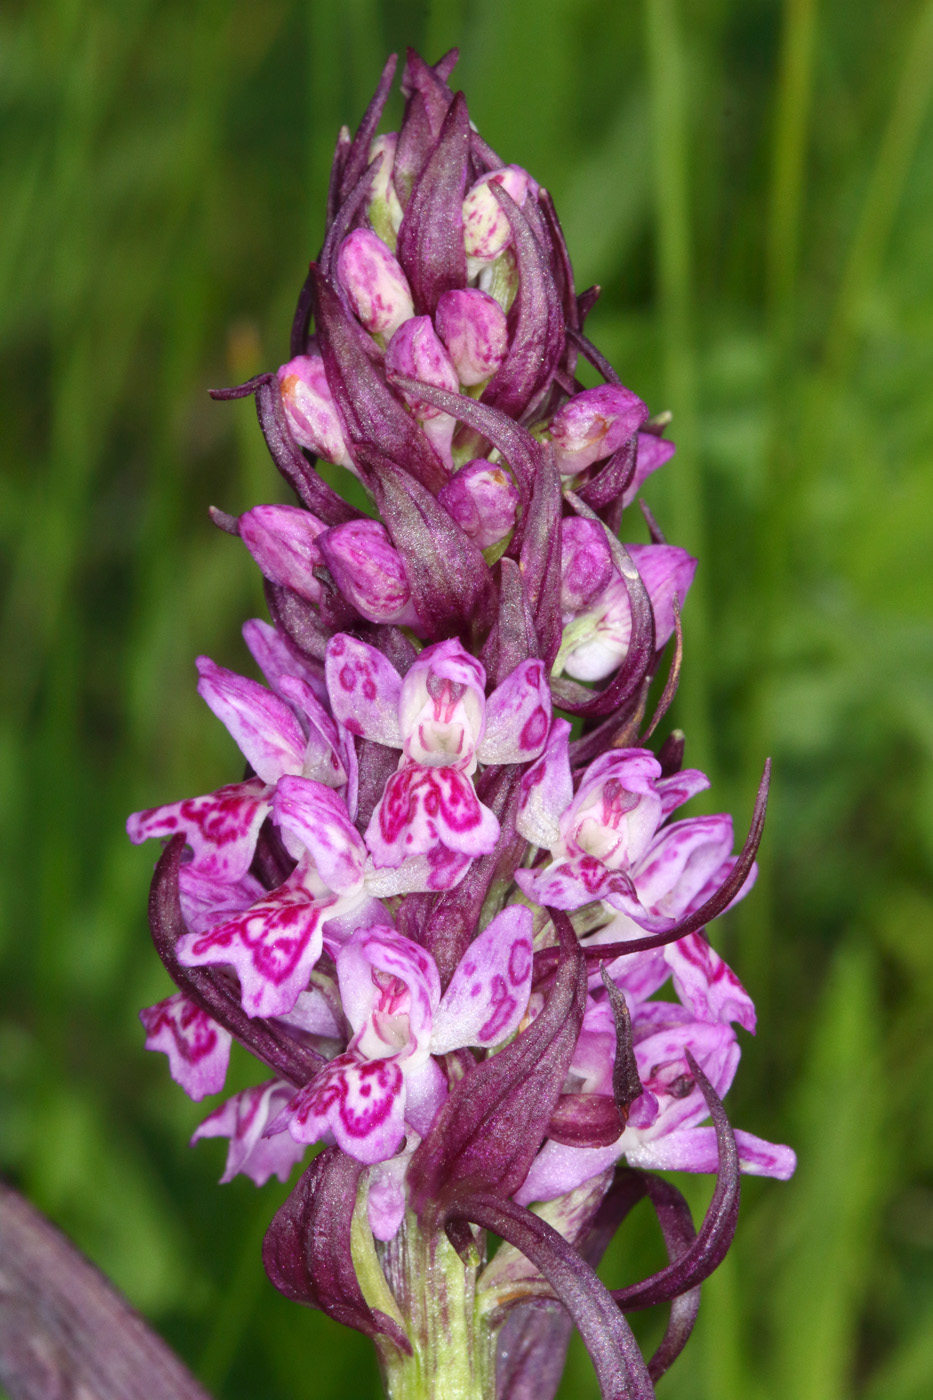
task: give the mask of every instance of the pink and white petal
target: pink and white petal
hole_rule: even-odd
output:
[[[329,998],[320,987],[312,985],[309,990],[300,993],[292,1010],[276,1020],[293,1030],[332,1040],[346,1040],[346,1025],[339,1006],[339,998],[334,987],[334,999]]]
[[[442,1054],[464,1046],[492,1046],[500,1043],[516,1030],[527,1008],[531,985],[533,946],[533,918],[529,909],[521,905],[512,905],[501,911],[472,943],[458,965],[436,1012],[431,1040],[432,1054]]]
[[[361,1061],[348,1052],[334,1059],[294,1096],[284,1113],[269,1126],[273,1129],[287,1121],[288,1130],[296,1141],[307,1144],[320,1140],[325,1134],[331,1134],[342,1150],[359,1161],[371,1165],[394,1156],[404,1139],[405,1078],[397,1062],[392,1059]]]
[[[254,876],[246,874],[236,881],[231,883],[202,875],[194,865],[183,865],[179,872],[179,886],[181,909],[188,931],[200,933],[247,909],[267,892]]]
[[[674,988],[682,1002],[698,1019],[719,1022],[737,1022],[753,1034],[756,1027],[756,1014],[753,1002],[735,974],[701,934],[694,933],[663,947],[664,957],[672,972]]]
[[[698,892],[706,887],[731,851],[733,843],[732,821],[728,815],[719,814],[672,823],[661,830],[632,873],[639,900],[648,911],[677,920],[690,907]]]
[[[559,821],[573,800],[573,788],[569,757],[570,722],[559,718],[552,722],[544,753],[522,776],[520,791],[520,801],[516,824],[517,831],[530,842],[545,849],[554,849],[560,838]]]
[[[398,720],[398,713],[402,682],[398,673],[385,657],[374,648],[344,633],[338,633],[328,644],[325,665],[328,692],[334,716],[352,733],[391,747],[402,748],[402,735]]]
[[[365,881],[367,890],[381,900],[395,895],[417,892],[439,892],[454,888],[464,877],[471,864],[471,858],[450,851],[439,845],[427,853],[404,859],[399,866],[378,868],[369,860]]]
[[[404,1218],[407,1201],[405,1186],[405,1176],[411,1157],[410,1143],[406,1143],[405,1149],[395,1156],[369,1168],[367,1201],[368,1221],[374,1237],[381,1242],[387,1242],[395,1237]]]
[[[311,779],[295,776],[284,776],[278,784],[273,805],[273,821],[297,836],[309,852],[320,875],[328,887],[343,895],[361,892],[366,852],[362,840],[349,818],[345,804],[331,788]]]
[[[230,1056],[231,1035],[190,999],[180,992],[139,1012],[140,1019],[147,1033],[145,1049],[166,1053],[171,1076],[193,1100],[197,1101],[208,1095],[220,1092],[224,1084]]]
[[[294,705],[307,722],[308,736],[301,775],[334,788],[345,786],[347,773],[341,757],[341,741],[336,723],[318,700],[312,687],[300,678],[284,676],[280,680],[280,690],[283,696]]]
[[[548,736],[551,714],[550,690],[544,664],[541,660],[530,659],[518,666],[493,692],[486,702],[486,723],[485,734],[477,749],[477,757],[485,764],[519,763],[535,759],[543,752]]]
[[[390,1054],[427,1047],[434,1009],[440,998],[440,981],[435,963],[428,951],[385,924],[359,931],[340,950],[337,957],[337,971],[344,1012],[358,1037],[377,1012],[382,1016],[404,1018],[407,1026],[406,1037],[409,1046],[398,1045]],[[377,1057],[368,1049],[362,1052],[368,1057]],[[380,1041],[380,1058],[386,1057]]]
[[[685,550],[675,546],[650,544],[646,545],[633,544],[628,549],[650,597],[655,619],[656,644],[661,647],[674,632],[673,600],[676,595],[682,606],[696,573],[698,561]]]
[[[205,876],[228,882],[235,881],[246,873],[252,860],[259,829],[269,810],[270,789],[260,777],[225,786],[211,794],[132,814],[127,821],[127,832],[134,845],[155,837],[170,837],[182,831],[193,853],[192,865]]]
[[[199,1139],[222,1136],[231,1139],[221,1184],[226,1183],[239,1173],[249,1176],[257,1186],[264,1185],[273,1174],[282,1182],[286,1181],[293,1167],[304,1154],[304,1145],[296,1143],[286,1131],[269,1138],[262,1137],[267,1125],[287,1103],[293,1091],[291,1086],[281,1081],[273,1080],[245,1090],[228,1100],[196,1129],[190,1141],[192,1146]]]
[[[661,799],[663,817],[694,796],[710,788],[710,779],[698,769],[683,769],[676,773],[658,780],[655,786],[657,793]]]
[[[260,619],[250,619],[243,625],[242,634],[252,656],[272,690],[280,695],[279,681],[282,676],[296,676],[308,684],[322,703],[328,701],[323,664],[298,656],[285,639],[274,627]]]
[[[526,869],[516,871],[515,880],[524,893],[536,903],[564,910],[573,910],[599,899],[605,900],[629,914],[633,905],[640,909],[631,881],[626,874],[609,870],[601,861],[591,856],[574,856],[553,862],[539,872]]]
[[[448,1095],[448,1084],[446,1076],[436,1060],[429,1056],[424,1062],[405,1072],[406,1086],[406,1101],[405,1120],[420,1137],[427,1135],[439,1110]]]
[[[266,782],[274,784],[283,773],[301,773],[306,743],[296,716],[285,702],[257,683],[217,665],[207,657],[199,657],[197,663],[200,677],[197,690],[215,715],[223,722],[257,775]]]
[[[616,1163],[622,1153],[623,1135],[616,1143],[600,1148],[578,1148],[547,1140],[533,1162],[527,1177],[513,1198],[518,1204],[527,1206],[536,1201],[552,1200],[576,1188]]]
[[[399,866],[408,856],[427,855],[440,845],[459,855],[474,857],[491,852],[499,838],[499,824],[494,814],[479,801],[469,778],[461,770],[451,767],[431,767],[418,764],[405,764],[390,777],[365,833],[365,840],[376,867]]]
[[[681,1129],[670,1133],[654,1141],[643,1143],[625,1152],[630,1165],[639,1169],[685,1171],[697,1173],[715,1173],[718,1169],[718,1154],[715,1130],[712,1126]],[[770,1176],[782,1180],[790,1179],[796,1167],[796,1156],[790,1147],[770,1143],[742,1130],[735,1130],[740,1170],[745,1174]]]
[[[185,935],[177,942],[177,955],[183,966],[226,965],[233,967],[240,978],[242,1006],[249,1016],[282,1016],[292,1010],[322,952],[322,924],[334,901],[313,900],[295,877],[291,879],[239,916],[202,933]]]

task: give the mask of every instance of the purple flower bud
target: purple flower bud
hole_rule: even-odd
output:
[[[519,493],[506,471],[500,466],[479,457],[469,462],[457,472],[439,493],[438,499],[467,536],[481,549],[486,549],[502,540],[514,527],[519,497]]]
[[[580,393],[564,404],[551,421],[550,429],[560,472],[564,475],[573,475],[595,462],[611,455],[648,419],[648,407],[631,391],[621,386],[606,384]]]
[[[320,601],[321,585],[313,574],[313,568],[323,561],[316,540],[326,526],[309,511],[286,505],[260,505],[245,513],[239,519],[239,535],[265,577],[273,583],[286,586],[312,602]]]
[[[372,143],[369,150],[369,161],[382,157],[371,186],[370,201],[367,212],[376,233],[390,248],[394,248],[397,233],[403,217],[403,211],[392,178],[397,141],[397,133],[380,134]]]
[[[561,607],[563,612],[576,611],[587,607],[608,584],[613,574],[612,556],[604,527],[599,521],[575,517],[562,521],[561,540]]]
[[[341,592],[368,621],[385,624],[391,623],[418,626],[418,618],[411,601],[411,592],[400,556],[391,543],[385,527],[375,520],[362,519],[329,529],[320,537],[319,549]]]
[[[459,393],[459,380],[455,369],[428,316],[409,318],[390,340],[386,353],[386,372],[391,382],[393,375],[403,375],[454,393]],[[447,465],[451,465],[451,443],[456,422],[454,418],[410,393],[403,391],[403,397],[424,427],[426,434]]]
[[[342,242],[337,259],[337,275],[356,315],[367,331],[389,339],[406,320],[414,314],[410,288],[402,268],[383,240],[370,230],[356,229]]]
[[[462,385],[473,386],[483,382],[496,372],[504,359],[508,348],[507,318],[497,301],[479,289],[468,288],[463,290],[453,290],[441,295],[435,313],[435,325],[455,367]]]
[[[355,470],[346,442],[342,425],[326,377],[322,358],[318,355],[299,355],[278,369],[277,374],[289,428],[296,442],[327,461]]]
[[[508,218],[489,186],[493,184],[501,185],[518,206],[522,206],[529,191],[536,192],[538,187],[530,175],[520,167],[511,165],[485,175],[473,185],[466,195],[463,205],[464,241],[466,254],[478,263],[493,263],[511,242],[512,235]]]

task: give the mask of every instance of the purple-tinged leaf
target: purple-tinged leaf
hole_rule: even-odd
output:
[[[582,1021],[586,998],[585,962],[570,921],[558,911],[550,911],[560,942],[561,961],[545,1005],[534,1021],[506,1048],[480,1064],[452,1086],[450,1095],[412,1159],[408,1175],[412,1207],[420,1214],[443,1214],[448,1202],[487,1190],[507,1197],[521,1185],[544,1138],[571,1061]]]
[[[317,1052],[299,1043],[262,1019],[247,1017],[234,987],[225,975],[216,970],[181,966],[175,951],[177,941],[189,933],[182,915],[177,884],[185,838],[180,835],[172,838],[156,866],[149,898],[149,921],[156,949],[170,976],[180,990],[237,1040],[282,1077],[299,1086],[307,1082],[320,1067],[323,1059]]]
[[[497,1335],[496,1400],[554,1400],[563,1374],[567,1351],[574,1325],[564,1307],[554,1300],[535,1299],[533,1303],[511,1308]]]
[[[581,1254],[595,1269],[622,1221],[640,1200],[647,1197],[655,1211],[662,1234],[669,1261],[673,1264],[693,1246],[696,1234],[688,1204],[678,1189],[654,1174],[638,1172],[623,1167],[617,1170],[612,1186],[606,1194],[589,1229],[579,1245]],[[670,1300],[670,1318],[662,1341],[648,1364],[649,1373],[655,1382],[672,1364],[688,1339],[697,1315],[701,1290],[697,1286]]]
[[[433,131],[427,104],[420,91],[416,91],[408,98],[401,127],[399,132],[393,169],[393,181],[402,209],[407,206],[417,177],[424,165],[436,137]]]
[[[360,340],[361,329],[350,317],[333,286],[316,270],[314,277],[315,321],[329,384],[356,461],[360,459],[359,449],[365,444],[378,444],[378,450],[397,464],[403,463],[409,473],[431,491],[438,491],[448,478],[445,468],[420,427],[401,401],[384,382]]]
[[[667,930],[640,938],[591,947],[585,950],[586,962],[590,965],[612,960],[620,956],[664,946],[700,929],[724,911],[740,892],[751,871],[764,828],[771,771],[770,758],[766,763],[758,791],[751,824],[743,848],[722,884],[700,907]],[[547,976],[559,960],[555,949],[544,949],[535,955],[535,981]]]
[[[380,153],[369,163],[337,210],[336,216],[328,229],[324,244],[318,261],[322,271],[329,280],[335,281],[338,275],[339,258],[342,247],[353,231],[363,231],[360,227],[360,216],[363,205],[367,203],[386,156]]]
[[[371,466],[374,492],[384,521],[403,562],[411,586],[412,601],[430,639],[441,639],[455,630],[468,637],[484,637],[495,617],[496,595],[491,572],[480,550],[463,532],[431,492],[388,459],[377,460],[375,454],[367,451],[362,458]]]
[[[621,385],[621,381],[616,371],[609,361],[581,331],[568,327],[567,334],[568,338],[575,344],[590,364],[594,366],[602,376],[606,384]],[[596,293],[587,307],[587,313],[600,293],[600,288],[591,288],[590,291]],[[584,292],[581,296],[585,297],[589,294]],[[584,317],[581,313],[581,325]]]
[[[665,779],[678,775],[682,767],[685,750],[685,736],[682,730],[674,730],[665,740],[658,752],[658,760],[661,765],[663,778]]]
[[[608,976],[605,967],[601,965],[600,970],[603,984],[607,994],[616,1028],[616,1048],[614,1058],[612,1079],[613,1097],[618,1107],[623,1124],[627,1122],[631,1107],[644,1091],[639,1075],[634,1049],[632,1019],[624,995]]]
[[[577,495],[596,512],[602,511],[614,501],[624,495],[634,478],[636,469],[638,434],[634,434],[621,445],[584,485],[578,488]]]
[[[675,696],[678,687],[683,657],[683,631],[679,601],[675,595],[672,603],[674,620],[675,646],[667,679],[651,720],[639,739],[639,745],[644,745],[654,732],[668,710]]]
[[[516,561],[506,557],[501,560],[499,568],[499,611],[497,620],[489,634],[480,658],[494,685],[498,685],[526,659],[536,656],[538,643],[533,621],[527,601],[520,569]]]
[[[655,1400],[650,1377],[628,1323],[593,1270],[556,1230],[524,1207],[479,1190],[469,1194],[465,1192],[448,1206],[445,1215],[462,1219],[492,1230],[521,1251],[537,1268],[571,1316],[587,1348],[598,1379],[603,1400]]]
[[[575,292],[573,271],[566,243],[551,195],[547,190],[539,189],[537,202],[542,214],[551,247],[551,263],[563,311],[565,325],[569,330],[577,329],[582,322],[579,318],[578,301]],[[576,355],[569,359],[566,350],[564,358],[568,368],[572,372]]]
[[[271,618],[276,627],[302,656],[323,662],[330,633],[323,623],[319,614],[309,603],[291,590],[266,581],[264,585],[264,591]]]
[[[372,1338],[379,1345],[392,1344],[407,1355],[411,1354],[410,1342],[395,1321],[366,1303],[356,1273],[351,1250],[351,1229],[362,1165],[333,1146],[316,1157],[272,1220],[263,1245],[263,1264],[272,1283],[285,1297],[319,1310]]]
[[[413,48],[409,47],[406,52],[406,63],[401,82],[401,89],[404,96],[410,99],[417,91],[424,100],[432,131],[436,136],[441,130],[453,96],[446,81],[458,59],[458,49],[452,49],[434,66],[427,64]]]
[[[507,217],[512,233],[512,242],[518,265],[519,291],[510,313],[511,331],[510,347],[505,359],[483,392],[482,401],[517,419],[534,407],[548,387],[564,347],[564,320],[553,275],[524,212],[500,185],[489,185]]]
[[[68,1396],[100,1400],[210,1400],[207,1394],[176,1357],[108,1281],[57,1229],[16,1192],[0,1181],[0,1258],[3,1262],[0,1289],[0,1383],[14,1400],[68,1400]]]
[[[419,314],[433,315],[439,298],[446,292],[463,287],[467,281],[462,222],[462,204],[466,187],[469,146],[469,118],[463,94],[459,92],[446,111],[438,140],[415,184],[398,233],[397,255],[413,290],[416,309]]]
[[[613,1291],[613,1297],[624,1310],[645,1308],[687,1292],[707,1278],[722,1261],[732,1241],[737,1221],[740,1193],[739,1160],[734,1134],[720,1099],[690,1051],[685,1049],[687,1062],[712,1116],[718,1145],[718,1173],[716,1186],[705,1218],[695,1241],[666,1268],[642,1283]]]
[[[542,448],[541,461],[534,483],[530,504],[522,523],[520,562],[525,593],[536,630],[539,652],[549,672],[558,653],[562,634],[562,623],[560,607],[561,579],[561,520],[562,502],[561,483],[553,453]]]
[[[529,433],[506,414],[464,394],[458,394],[399,375],[394,379],[398,388],[451,415],[486,438],[497,448],[512,470],[524,503],[528,501],[541,466],[544,449]]]
[[[344,500],[320,477],[294,440],[288,426],[277,376],[270,375],[259,386],[256,392],[256,407],[261,430],[277,468],[305,506],[327,524],[334,525],[360,518],[360,512]]]
[[[332,189],[329,193],[327,219],[329,228],[336,216],[337,212],[369,165],[369,149],[377,129],[390,92],[397,65],[397,56],[392,53],[384,66],[377,89],[369,103],[351,143],[341,151],[339,147],[332,175]]]

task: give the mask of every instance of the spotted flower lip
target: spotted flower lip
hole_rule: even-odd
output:
[[[456,53],[431,66],[409,51],[401,78],[405,112],[396,132],[379,132],[396,65],[391,58],[355,135],[342,129],[332,169],[324,243],[299,294],[287,363],[214,397],[253,397],[269,454],[298,501],[211,516],[244,545],[262,573],[271,622],[250,619],[242,635],[265,684],[200,657],[198,692],[241,749],[246,775],[212,793],[132,814],[130,840],[165,839],[149,899],[153,941],[177,990],[141,1013],[148,1048],[166,1055],[170,1074],[195,1101],[222,1091],[234,1039],[264,1064],[264,1079],[214,1107],[191,1139],[226,1139],[224,1178],[286,1179],[311,1145],[321,1145],[269,1227],[262,1258],[277,1289],[375,1338],[387,1374],[424,1366],[456,1341],[464,1294],[479,1303],[464,1323],[459,1375],[499,1344],[543,1363],[498,1368],[505,1400],[553,1396],[567,1335],[551,1310],[514,1309],[533,1300],[559,1301],[584,1335],[605,1397],[643,1400],[690,1335],[702,1281],[722,1260],[736,1226],[740,1170],[785,1178],[795,1169],[792,1150],[731,1128],[722,1103],[757,1017],[749,993],[709,940],[706,925],[752,888],[771,770],[767,764],[747,839],[736,856],[729,815],[682,816],[681,805],[710,786],[703,772],[683,767],[684,735],[646,747],[665,720],[685,655],[681,614],[698,562],[664,537],[646,507],[652,544],[624,546],[627,506],[675,451],[655,418],[583,331],[598,288],[579,294],[557,214],[546,189],[486,145],[449,82]],[[656,1212],[669,1261],[642,1283],[607,1291],[591,1267],[618,1223],[642,1195]],[[670,1324],[654,1357],[644,1362],[624,1313],[668,1301]],[[699,1230],[666,1170],[716,1173],[711,1204]],[[316,459],[351,470],[351,506]],[[484,1229],[503,1240],[491,1266],[482,1263]],[[436,1261],[429,1288],[410,1271],[424,1257]],[[580,356],[603,383],[582,388]],[[677,633],[666,683],[662,651]],[[447,1370],[417,1386],[444,1388]]]

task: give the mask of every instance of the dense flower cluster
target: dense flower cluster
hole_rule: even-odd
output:
[[[130,839],[169,838],[152,889],[154,939],[179,991],[142,1013],[149,1048],[166,1052],[172,1075],[195,1100],[222,1091],[233,1037],[253,1051],[273,1076],[216,1107],[194,1135],[229,1139],[225,1177],[286,1178],[311,1144],[324,1143],[268,1233],[265,1264],[277,1286],[376,1337],[388,1377],[424,1344],[408,1268],[415,1237],[471,1275],[489,1347],[499,1338],[498,1382],[476,1361],[476,1395],[522,1396],[534,1355],[557,1377],[567,1335],[528,1299],[558,1296],[586,1337],[606,1396],[643,1396],[684,1344],[696,1309],[697,1286],[729,1247],[738,1199],[737,1170],[788,1177],[794,1154],[730,1127],[720,1106],[740,1059],[735,1026],[754,1031],[756,1013],[744,988],[706,939],[705,924],[751,888],[767,783],[738,857],[729,816],[673,817],[708,781],[683,765],[683,738],[674,732],[655,754],[646,744],[674,694],[680,658],[680,614],[697,562],[651,527],[652,544],[622,546],[617,531],[643,480],[672,457],[673,444],[581,331],[595,294],[578,295],[552,201],[523,169],[505,165],[472,129],[463,96],[448,87],[453,55],[431,68],[410,53],[401,85],[408,103],[399,133],[375,134],[394,69],[391,63],[355,138],[342,133],[332,171],[327,238],[300,297],[287,364],[219,397],[254,394],[269,450],[301,504],[260,506],[216,522],[241,539],[264,575],[272,623],[248,621],[243,635],[265,685],[200,658],[198,691],[241,748],[248,776],[213,793],[133,815]],[[653,1280],[611,1296],[589,1268],[608,1229],[645,1193],[655,1203],[672,1263]],[[625,1310],[673,1299],[668,1336],[647,1370],[624,1322]],[[654,1170],[720,1172],[709,1219],[696,1237],[682,1198]],[[316,457],[344,468],[362,483],[372,516],[349,505],[315,470]],[[663,648],[676,633],[673,664],[650,724],[644,714]],[[470,1225],[493,1228],[508,1242],[484,1268],[481,1239]],[[574,377],[581,352],[606,382],[587,390]]]

